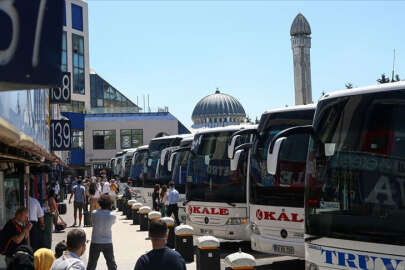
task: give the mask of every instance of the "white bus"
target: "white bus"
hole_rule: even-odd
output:
[[[301,105],[272,110],[263,113],[250,151],[250,169],[248,202],[249,206],[251,229],[251,246],[253,250],[273,254],[294,256],[304,258],[304,186],[305,170],[309,139],[309,135],[298,135],[290,138],[284,142],[283,150],[280,154],[280,159],[278,169],[275,175],[269,174],[267,170],[267,153],[269,149],[269,145],[273,137],[282,130],[296,126],[312,125],[316,105]],[[237,131],[233,136],[239,136]]]
[[[168,171],[167,166],[163,167],[160,166],[160,159],[162,155],[162,150],[163,150],[169,147],[178,146],[183,138],[189,136],[189,133],[184,135],[178,135],[166,136],[152,139],[149,144],[148,153],[144,176],[143,183],[142,187],[139,187],[135,190],[139,190],[141,192],[144,205],[152,207],[153,203],[152,198],[153,188],[156,183],[161,185],[166,184],[171,180],[171,173]]]
[[[119,177],[126,182],[128,179],[130,175],[131,168],[133,156],[136,150],[136,148],[128,148],[130,149],[126,149],[126,151],[122,158],[122,164],[121,162],[122,169],[121,169]]]
[[[130,172],[129,179],[133,182],[135,186],[143,186],[143,180],[145,177],[144,175],[146,171],[146,166],[149,146],[148,145],[144,145],[137,148],[136,149],[132,158]]]
[[[192,155],[189,162],[186,190],[186,205],[187,217],[186,224],[191,225],[194,229],[195,234],[200,235],[208,234],[222,239],[231,240],[250,240],[248,226],[248,212],[246,202],[246,167],[247,155],[241,158],[242,165],[238,171],[230,171],[231,162],[227,154],[227,148],[233,133],[242,129],[256,129],[257,125],[241,125],[239,126],[231,126],[219,128],[206,129],[196,132],[191,150]],[[249,136],[241,136],[238,144],[244,143],[249,141]]]
[[[285,137],[304,133],[311,134],[306,173],[305,212],[305,246],[307,270],[356,269],[401,270],[405,269],[405,127],[404,119],[405,113],[405,82],[399,82],[336,92],[324,95],[318,104],[313,126],[296,128],[281,133],[275,138],[271,153],[273,157],[271,167],[277,166],[278,153]]]

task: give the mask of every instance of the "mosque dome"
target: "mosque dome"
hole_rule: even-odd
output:
[[[229,125],[224,123],[234,124],[238,124],[244,122],[246,118],[246,114],[244,109],[240,102],[235,98],[227,94],[222,93],[217,89],[215,93],[207,96],[201,99],[196,105],[193,111],[192,115],[192,119],[194,123],[194,126],[222,126]],[[213,125],[208,125],[207,123],[217,123]]]
[[[306,18],[300,13],[295,17],[295,18],[291,26],[290,33],[291,36],[300,35],[311,35],[311,29],[309,24]]]

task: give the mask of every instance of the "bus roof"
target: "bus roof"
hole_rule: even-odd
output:
[[[316,104],[309,104],[305,105],[297,105],[293,106],[285,107],[274,109],[268,110],[263,113],[263,115],[274,113],[286,112],[297,111],[307,110],[316,109]]]
[[[139,151],[148,150],[149,146],[150,145],[142,145],[144,146],[139,146],[138,149],[137,147],[135,151],[138,152]]]
[[[150,141],[155,141],[164,140],[171,139],[184,138],[188,136],[190,136],[190,134],[179,134],[175,135],[165,136],[162,137],[154,138]]]
[[[334,98],[347,96],[360,95],[372,93],[383,92],[401,90],[405,90],[405,82],[400,81],[402,82],[387,83],[378,85],[374,85],[356,88],[337,91],[325,94],[320,100],[320,101]]]
[[[196,133],[196,134],[200,134],[211,133],[220,132],[235,131],[245,129],[257,129],[258,125],[250,125],[246,124],[244,125],[233,125],[224,127],[208,128],[199,129]]]

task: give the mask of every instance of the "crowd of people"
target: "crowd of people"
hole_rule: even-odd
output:
[[[180,223],[178,215],[179,210],[178,206],[179,198],[179,192],[175,188],[174,182],[169,182],[169,188],[163,184],[161,188],[159,184],[154,185],[154,191],[152,195],[153,205],[153,210],[161,212],[162,217],[169,216],[174,216],[177,225],[181,224]]]
[[[100,254],[103,253],[109,270],[117,269],[114,253],[112,237],[112,227],[116,221],[116,216],[111,212],[116,206],[116,197],[121,187],[124,193],[130,196],[134,194],[127,185],[121,186],[120,181],[110,180],[106,178],[83,178],[78,177],[64,183],[61,189],[58,183],[49,186],[43,207],[33,196],[29,196],[29,208],[19,208],[12,219],[7,222],[1,232],[0,239],[0,253],[4,255],[6,259],[7,269],[61,270],[74,269],[80,269],[95,270]],[[134,270],[143,270],[165,268],[172,265],[169,269],[180,270],[185,270],[185,263],[182,257],[176,252],[166,247],[167,236],[168,232],[166,224],[159,220],[150,223],[149,238],[152,242],[153,250],[139,258]],[[55,230],[58,230],[58,221],[60,217],[57,202],[61,201],[60,192],[65,193],[70,192],[70,197],[62,196],[68,200],[69,204],[73,203],[74,222],[71,229],[68,233],[66,240],[57,244],[54,251],[41,245],[41,232],[44,228],[44,213],[52,213]],[[177,224],[179,223],[177,203],[179,199],[179,192],[175,189],[174,182],[170,182],[169,187],[156,185],[153,194],[153,208],[164,216],[174,216]],[[85,252],[88,242],[84,230],[74,227],[81,226],[83,220],[84,226],[89,215],[91,223],[86,225],[92,226],[92,233],[87,266],[86,267],[80,258]]]

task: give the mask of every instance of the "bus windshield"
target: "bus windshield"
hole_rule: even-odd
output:
[[[158,170],[158,163],[160,159],[162,150],[169,147],[178,145],[182,138],[175,138],[173,139],[169,139],[153,140],[149,145],[149,150],[147,166],[147,180],[162,180],[163,182],[167,182],[171,175],[168,171],[166,166],[159,171]],[[152,184],[154,183],[149,183]]]
[[[230,171],[230,161],[227,157],[227,148],[231,138],[233,131],[208,133],[195,136],[195,141],[199,142],[195,148],[197,153],[193,155],[189,162],[191,162],[188,174],[192,177],[191,182],[188,186],[187,191],[187,200],[219,202],[227,202],[238,203],[246,202],[246,187],[245,183],[246,175],[246,169],[245,162],[238,171],[234,172]],[[247,158],[241,157],[241,161]]]
[[[146,150],[142,150],[140,151],[136,151],[133,157],[132,162],[131,168],[131,172],[130,176],[132,180],[136,181],[136,182],[141,180],[141,176],[144,171],[145,166],[147,161],[148,151]]]
[[[181,151],[176,154],[175,159],[174,166],[172,172],[172,180],[175,184],[177,189],[180,193],[184,193],[185,191],[185,186],[187,174],[187,165],[190,154],[190,151]]]
[[[278,168],[275,177],[267,173],[267,154],[269,150],[269,145],[274,136],[282,130],[295,126],[312,124],[314,110],[308,110],[304,111],[293,111],[275,114],[264,117],[260,120],[267,125],[261,129],[256,137],[252,150],[251,157],[251,165],[250,176],[251,182],[250,195],[250,202],[254,204],[293,207],[304,207],[304,188],[305,170],[309,139],[309,135],[296,135],[288,137],[284,142],[280,152]]]
[[[403,120],[405,113],[405,90],[376,93],[337,98],[321,102],[314,123],[314,136],[310,144],[309,153],[306,195],[306,232],[311,235],[362,241],[404,245],[405,241],[405,126]]]

